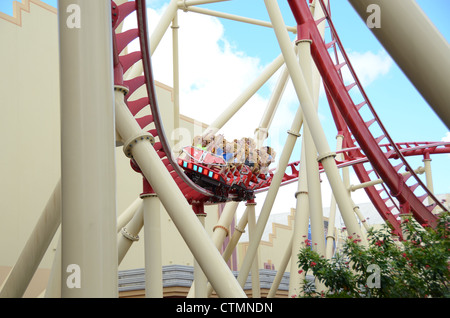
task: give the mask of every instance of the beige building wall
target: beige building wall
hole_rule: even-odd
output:
[[[261,269],[273,269],[277,270],[280,268],[280,264],[282,260],[291,238],[294,224],[294,217],[295,209],[291,209],[290,214],[286,215],[284,222],[268,222],[266,229],[268,233],[265,240],[264,236],[258,250],[258,267]],[[248,239],[243,239],[238,245],[238,267],[240,268],[243,261],[249,245]],[[286,271],[289,271],[289,263],[286,268]]]
[[[58,70],[56,66],[58,62],[56,9],[36,1],[24,1],[23,4],[16,4],[15,16],[11,17],[0,13],[0,60],[2,64],[2,75],[0,79],[0,105],[2,112],[0,119],[0,131],[3,141],[3,148],[0,152],[0,282],[2,282],[16,261],[60,176],[59,113],[59,99]],[[42,277],[48,276],[52,253],[56,243],[53,244],[43,261],[35,281],[42,284]],[[39,291],[31,287],[27,295],[34,295]],[[40,12],[32,15],[28,12]]]
[[[57,14],[56,9],[37,0],[23,0],[22,3],[15,3],[14,17],[0,13],[0,61],[2,61],[2,75],[0,79],[0,105],[2,112],[0,119],[0,131],[3,141],[2,149],[0,153],[0,286],[17,260],[46,204],[48,199],[60,177],[60,121],[59,98],[59,68]],[[124,156],[122,150],[119,146],[116,150],[117,198],[117,214],[121,213],[142,193],[142,176],[131,169],[129,159]],[[161,224],[163,228],[163,264],[174,264],[193,265],[193,257],[165,210],[161,208]],[[33,298],[42,292],[48,278],[57,246],[59,234],[58,230],[25,296]],[[167,136],[171,139],[174,127],[173,91],[170,87],[158,82],[155,84]],[[133,245],[118,269],[144,268],[143,235],[142,230],[140,234],[141,239]],[[189,144],[189,138],[195,132],[207,126],[180,115],[180,130],[183,134],[182,142]],[[210,233],[217,220],[217,206],[207,208],[206,227]]]

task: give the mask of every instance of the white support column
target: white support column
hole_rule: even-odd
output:
[[[333,194],[332,194],[330,206],[330,212],[328,222],[327,234],[326,239],[326,251],[325,255],[327,259],[331,259],[333,255],[333,247],[335,243],[335,234],[336,236],[335,229],[336,207],[336,200]],[[338,151],[342,149],[343,140],[344,136],[342,135],[337,135],[337,141],[336,150]],[[339,160],[343,160],[344,156],[342,152],[339,156]]]
[[[61,133],[61,154],[62,224],[62,290],[61,294],[62,298],[81,297],[118,297],[118,274],[116,236],[117,213],[116,208],[115,145],[113,79],[111,2],[107,0],[58,0],[60,59]],[[81,23],[73,25],[73,19],[77,19]],[[77,15],[70,14],[75,7]]]
[[[253,241],[249,243],[248,249],[243,261],[241,267],[238,277],[238,281],[243,287],[250,271],[252,263],[257,251],[264,229],[266,225],[283,177],[297,139],[300,135],[299,132],[303,122],[303,114],[301,108],[299,107],[292,122],[291,128],[288,132],[288,135],[284,147],[280,156],[277,168],[268,191],[260,213],[258,219],[255,231],[255,237]]]
[[[150,53],[152,56],[160,42],[165,33],[169,27],[175,16],[177,12],[178,8],[178,0],[171,0],[168,6],[163,14],[160,19],[156,27],[150,37]]]
[[[223,243],[225,239],[229,234],[229,228],[231,224],[239,204],[239,202],[232,201],[227,203],[221,214],[217,223],[214,227],[212,237],[213,242],[218,250],[220,250]]]
[[[305,152],[306,170],[308,182],[308,192],[310,215],[313,250],[314,250],[321,255],[325,255],[325,248],[324,233],[322,200],[321,193],[320,178],[317,160],[317,151],[312,138],[308,123],[306,121],[303,126],[303,141],[305,144]],[[307,40],[304,41],[300,40],[299,47],[299,57],[302,70],[308,83],[310,83],[310,91],[312,94],[312,70],[310,48],[311,41]]]
[[[326,248],[325,255],[326,259],[331,259],[333,255],[333,248],[336,241],[335,225],[336,211],[336,200],[333,194],[331,198],[330,208],[330,212],[328,221],[328,225],[326,239]]]
[[[348,194],[353,207],[353,211],[358,219],[360,220],[362,226],[367,230],[369,228],[366,220],[364,217],[361,213],[358,206],[356,205],[351,197],[350,186],[350,170],[348,166],[347,166],[342,169],[342,177],[345,188],[348,189]],[[367,237],[366,232],[361,231],[361,234],[364,240],[367,240]],[[341,154],[342,158],[340,159],[343,159],[343,154]]]
[[[222,255],[226,263],[230,258],[238,243],[241,236],[245,231],[245,227],[247,226],[248,220],[248,206],[245,210],[238,223],[233,234]],[[208,284],[208,295],[209,297],[212,293],[212,288],[211,284]]]
[[[353,209],[356,215],[360,221],[365,230],[368,230],[369,228],[366,218],[364,217],[359,208],[360,207],[353,203]],[[363,236],[367,238],[366,234],[367,233],[363,232]]]
[[[144,223],[143,217],[144,209],[144,204],[140,205],[130,221],[125,225],[127,226],[122,227],[120,231],[117,235],[118,262],[119,266],[123,259],[130,248],[132,244],[140,239],[138,235],[142,228]]]
[[[208,280],[201,267],[197,260],[194,257],[194,280],[189,293],[188,294],[188,298],[192,297],[199,298],[208,298],[207,290]],[[205,223],[206,213],[202,212],[197,212],[196,214],[199,220],[203,227],[205,227]]]
[[[311,236],[311,241],[313,250],[322,256],[325,256],[325,246],[324,229],[323,214],[320,179],[319,170],[317,159],[317,151],[307,122],[305,122],[303,126],[303,139],[305,154],[306,171],[308,183],[308,194],[310,214]],[[311,40],[304,40],[300,39],[297,44],[298,46],[300,66],[303,73],[311,95],[313,97],[313,85],[312,60],[310,48],[311,44]],[[316,289],[318,292],[323,291],[325,287],[320,281],[316,280]],[[319,103],[315,103],[315,108],[317,109]]]
[[[228,261],[237,245],[241,236],[245,231],[245,229],[248,223],[248,207],[247,207],[244,212],[239,221],[232,236],[223,253],[223,257],[225,261]]]
[[[279,8],[276,1],[272,0],[265,0],[266,7],[273,25],[278,40],[296,92],[298,97],[306,120],[319,155],[318,159],[322,164],[326,173],[347,228],[350,234],[354,234],[362,237],[360,228],[353,213],[351,201],[340,177],[334,157],[335,154],[330,150],[325,134],[314,106],[314,102],[310,94],[297,59],[291,45],[289,37],[285,28],[285,24]],[[367,243],[363,238],[362,244],[366,245]]]
[[[34,228],[19,257],[0,290],[0,298],[19,298],[23,296],[54,236],[61,222],[61,185],[59,180]]]
[[[178,8],[178,0],[171,0],[168,6],[163,14],[160,19],[157,25],[150,36],[150,55],[152,55],[158,46],[164,35],[174,18],[177,12]],[[143,72],[143,66],[141,60],[140,62],[135,63],[131,69],[127,73],[127,78],[132,78],[141,75]]]
[[[279,78],[276,86],[273,91],[270,99],[263,115],[260,122],[259,127],[255,131],[255,140],[257,144],[258,149],[261,147],[268,136],[268,131],[274,116],[277,109],[283,93],[287,84],[289,78],[289,74],[287,68],[283,66],[282,72]]]
[[[239,16],[235,15],[211,10],[198,7],[188,6],[183,6],[183,11],[195,12],[201,14],[212,16],[220,18],[232,20],[260,26],[271,28],[272,26],[270,22]],[[286,28],[289,32],[296,33],[298,28],[292,27],[287,26]]]
[[[61,298],[61,236],[58,241],[57,247],[55,253],[49,278],[47,284],[46,289],[44,294],[44,298]]]
[[[297,297],[301,292],[305,276],[305,272],[299,273],[298,262],[297,256],[302,248],[306,246],[305,242],[308,238],[308,231],[310,215],[308,185],[308,178],[306,170],[306,156],[305,143],[302,143],[301,156],[298,184],[298,190],[295,195],[296,199],[296,209],[294,225],[293,240],[291,248],[290,278],[289,285],[289,297]]]
[[[143,216],[144,222],[144,237],[145,259],[145,271],[146,275],[145,284],[145,294],[146,298],[163,298],[163,292],[162,261],[162,255],[161,246],[162,242],[161,235],[160,206],[160,202],[157,195],[154,193],[142,194],[144,206],[144,212]]]
[[[178,144],[180,139],[180,125],[179,121],[180,115],[180,92],[179,69],[179,39],[178,33],[179,28],[178,21],[178,14],[176,11],[172,23],[172,29],[173,63],[173,94],[174,114],[173,146],[176,147],[173,151],[178,152],[180,149]]]
[[[258,249],[255,254],[251,268],[252,295],[252,298],[260,298],[261,296],[260,288],[259,269],[259,261],[258,263],[259,254]],[[248,222],[249,238],[249,242],[256,240],[260,241],[257,236],[255,232],[256,228],[255,202],[248,202],[246,203],[248,210]],[[258,244],[259,246],[259,241]]]
[[[321,198],[321,193],[317,161],[317,151],[307,124],[305,123],[303,136],[300,172],[299,170],[298,190],[295,195],[297,200],[296,212],[294,226],[294,235],[295,241],[292,243],[289,296],[296,296],[300,294],[302,289],[306,273],[298,273],[297,256],[301,248],[305,248],[308,232],[308,225],[311,218],[311,222],[312,242],[319,245],[313,245],[316,251],[323,255],[323,216]],[[318,105],[320,82],[320,75],[312,62],[310,49],[311,41],[307,39],[300,39],[297,44],[299,55],[299,60],[307,82],[309,85],[309,90],[314,100],[314,105],[317,112]],[[316,2],[311,4],[312,14],[319,19],[323,14],[322,10],[316,8]],[[323,23],[320,27],[323,37]]]
[[[268,65],[258,77],[236,98],[229,107],[218,116],[210,125],[204,132],[203,136],[214,135],[231,119],[233,115],[237,113],[243,106],[263,85],[283,64],[283,56],[279,55],[272,63]]]
[[[135,214],[141,207],[143,204],[142,199],[139,197],[133,201],[119,216],[117,220],[117,232],[119,232],[132,218]]]
[[[448,42],[424,12],[415,0],[392,1],[388,0],[348,0],[365,23],[370,22],[380,22],[379,27],[371,27],[370,30],[380,42],[431,107],[450,130],[450,108],[448,104],[450,97],[450,91],[448,85],[448,71],[450,67],[450,46]],[[372,21],[374,12],[379,21]],[[372,10],[367,12],[370,5]],[[415,54],[406,54],[413,51]]]
[[[225,239],[229,234],[229,228],[231,224],[239,204],[239,202],[233,202],[228,202],[225,206],[221,214],[217,223],[214,227],[211,239],[218,250],[220,251],[222,245]],[[197,284],[194,282],[189,292],[187,297],[189,298],[194,296],[193,289],[197,290]],[[229,260],[224,258],[225,262]],[[197,294],[194,295],[198,298]],[[200,217],[198,213],[196,214]],[[203,215],[206,216],[206,214]]]
[[[355,185],[346,185],[349,190],[353,192],[359,189],[363,189],[363,188],[372,186],[383,183],[383,180],[381,179],[377,179],[373,180],[362,183]],[[424,167],[419,167],[413,171],[417,174],[422,174],[426,171]],[[399,173],[403,176],[407,176],[406,177],[411,173],[407,171],[408,172]]]
[[[124,146],[125,153],[133,157],[144,175],[157,195],[185,241],[219,296],[223,297],[246,298],[245,294],[219,252],[212,242],[209,236],[201,224],[170,174],[147,138],[148,134],[144,133],[125,105],[123,93],[116,91],[116,126],[119,133],[127,141]]]
[[[190,6],[206,4],[221,2],[228,1],[230,0],[179,0],[179,5],[182,9]]]
[[[425,175],[426,179],[426,185],[427,187],[431,193],[434,193],[434,189],[433,182],[431,167],[431,159],[429,153],[426,153],[423,160],[424,164]],[[430,205],[434,203],[433,199],[430,197],[428,197],[428,204]]]

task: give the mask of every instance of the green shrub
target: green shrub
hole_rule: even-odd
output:
[[[316,279],[322,282],[327,288],[326,292],[317,293],[314,289],[314,283],[304,281],[303,290],[303,297],[351,297],[355,298],[366,297],[414,298],[421,297],[448,297],[450,270],[449,266],[450,254],[450,244],[448,233],[449,217],[448,213],[442,213],[439,218],[438,226],[434,229],[425,224],[421,226],[411,219],[405,219],[401,222],[404,233],[404,240],[400,241],[393,239],[387,227],[379,230],[368,230],[368,246],[363,246],[358,237],[349,236],[346,241],[341,254],[337,254],[330,260],[325,259],[308,247],[302,248],[298,256],[299,272],[310,270]]]

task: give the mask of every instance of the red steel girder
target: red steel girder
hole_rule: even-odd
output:
[[[302,29],[302,34],[309,33],[309,36],[312,41],[311,51],[313,59],[322,78],[326,88],[331,94],[344,119],[355,138],[374,168],[390,190],[392,195],[397,198],[401,206],[410,207],[415,218],[421,223],[425,223],[429,224],[434,228],[437,223],[437,217],[430,212],[405,183],[403,178],[390,163],[379,146],[377,142],[370,132],[361,116],[356,109],[354,104],[334,65],[307,4],[304,0],[288,0],[290,7],[300,29]]]

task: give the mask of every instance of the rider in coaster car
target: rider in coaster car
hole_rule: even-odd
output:
[[[260,161],[261,173],[265,174],[268,173],[270,164],[274,162],[276,154],[274,150],[271,147],[265,146],[260,149]]]
[[[207,149],[207,147],[208,141],[201,136],[195,136],[193,140],[193,144],[192,145],[197,148],[206,151]]]

